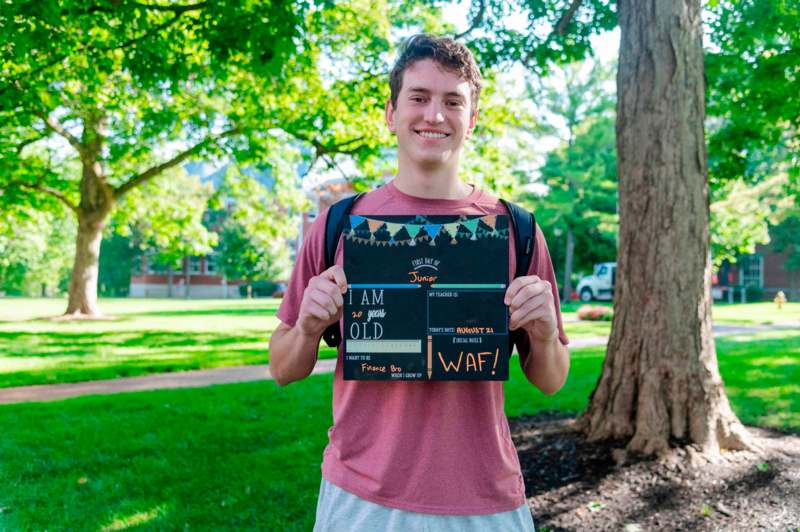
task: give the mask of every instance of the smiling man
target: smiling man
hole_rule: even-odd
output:
[[[324,455],[315,531],[405,530],[533,530],[533,520],[525,498],[524,482],[504,411],[503,383],[498,381],[343,381],[341,345],[333,382],[333,421]],[[398,173],[392,181],[357,200],[352,214],[419,215],[469,215],[508,214],[500,200],[458,178],[459,157],[476,124],[482,79],[472,54],[464,45],[451,39],[417,34],[405,43],[390,76],[391,97],[386,106],[386,123],[398,140]],[[308,376],[315,365],[320,338],[327,326],[340,320],[347,283],[342,266],[342,242],[337,247],[334,266],[325,269],[325,218],[323,213],[308,232],[277,316],[282,321],[270,340],[270,371],[281,386]],[[525,331],[518,338],[519,363],[528,380],[547,395],[561,389],[568,373],[569,361],[552,264],[541,230],[536,229],[534,258],[526,275],[514,279],[516,256],[512,245],[509,250],[509,286],[505,295],[510,329]]]

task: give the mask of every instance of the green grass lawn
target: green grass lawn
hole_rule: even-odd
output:
[[[268,339],[279,321],[275,316],[280,299],[229,300],[139,299],[101,299],[102,312],[115,319],[104,321],[56,322],[40,318],[62,314],[67,303],[61,299],[0,298],[0,387],[93,380],[195,369],[268,363]],[[326,347],[320,352],[323,357],[335,357],[335,351]]]
[[[311,530],[320,475],[319,465],[331,419],[331,375],[318,375],[281,389],[269,381],[189,389],[79,398],[54,403],[0,405],[0,530],[119,530],[130,528],[153,530],[198,529],[209,530]],[[800,333],[783,331],[722,339],[718,341],[720,367],[733,408],[745,423],[800,432]],[[525,381],[514,358],[510,380],[506,384],[506,413],[511,416],[547,410],[578,412],[584,408],[601,369],[603,348],[574,350],[570,375],[564,390],[553,396],[544,396]]]
[[[713,308],[713,316],[716,322],[723,323],[754,324],[784,324],[795,325],[800,329],[800,303],[786,303],[779,311],[776,304],[771,302],[762,302],[758,303],[738,304],[716,303]]]
[[[43,318],[61,314],[67,305],[65,299],[0,298],[0,387],[83,381],[205,368],[268,363],[268,340],[278,321],[275,315],[280,301],[275,299],[233,300],[139,299],[101,299],[100,304],[103,312],[114,319],[106,321],[54,322]],[[800,303],[787,304],[776,319],[774,303],[714,306],[717,322],[755,324],[770,319],[782,322],[794,319],[800,327]],[[577,322],[575,312],[580,305],[571,301],[564,306],[565,330],[571,339],[609,335],[610,322]],[[322,358],[335,357],[335,351],[323,345],[320,354]]]

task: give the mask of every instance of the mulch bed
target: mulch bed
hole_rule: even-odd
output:
[[[723,452],[719,459],[711,463],[699,456],[693,447],[676,448],[660,459],[632,457],[623,451],[623,444],[616,442],[588,442],[574,427],[574,419],[558,414],[545,414],[509,419],[511,433],[519,454],[529,504],[532,509],[537,531],[642,531],[681,530],[692,531],[715,530],[767,530],[800,532],[800,436],[752,427],[748,428],[763,452]]]

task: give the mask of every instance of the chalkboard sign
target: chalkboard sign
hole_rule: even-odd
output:
[[[508,217],[503,215],[465,216],[442,215],[416,216],[349,215],[344,228],[344,269],[349,284],[344,303],[344,334],[343,375],[345,380],[507,380],[509,359],[508,310],[503,301],[508,281]]]

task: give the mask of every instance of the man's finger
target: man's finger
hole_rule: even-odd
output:
[[[344,294],[347,290],[347,282],[346,277],[344,271],[342,267],[338,265],[335,265],[322,272],[321,276],[334,282],[338,286],[340,293]]]
[[[548,302],[547,294],[540,294],[525,301],[524,301],[519,305],[512,304],[509,308],[510,314],[512,315],[520,311],[527,312],[531,311],[541,306],[546,306]]]
[[[505,295],[504,304],[509,305],[517,294],[523,287],[536,282],[540,280],[539,276],[534,275],[530,276],[526,276],[515,278],[509,286]]]
[[[518,310],[512,314],[509,320],[509,328],[513,330],[520,328],[531,322],[548,316],[549,312],[546,306],[540,305],[530,308],[526,307]]]
[[[522,287],[513,298],[509,306],[513,310],[522,306],[529,300],[540,296],[550,291],[550,284],[543,281],[533,282]]]
[[[331,315],[335,315],[338,309],[336,305],[332,299],[330,295],[321,290],[313,290],[308,294],[311,300],[327,310]]]

